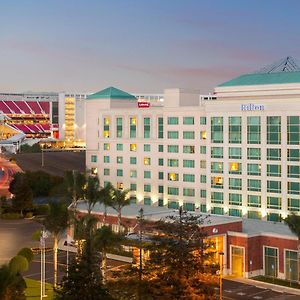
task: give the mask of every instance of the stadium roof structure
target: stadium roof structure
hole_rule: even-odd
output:
[[[241,86],[254,85],[278,84],[295,83],[300,83],[300,67],[296,60],[293,57],[289,56],[276,62],[270,65],[264,67],[259,70],[252,73],[244,74],[240,76],[219,85],[219,87]]]
[[[121,99],[132,100],[136,100],[136,98],[135,96],[114,87],[109,87],[105,89],[90,95],[86,98],[89,100],[94,99]]]

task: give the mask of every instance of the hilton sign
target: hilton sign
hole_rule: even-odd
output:
[[[264,105],[250,104],[242,104],[241,106],[241,110],[244,111],[263,111],[265,109]]]

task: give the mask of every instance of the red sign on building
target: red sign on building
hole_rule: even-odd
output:
[[[148,102],[138,102],[138,108],[149,108],[150,107],[150,103]]]

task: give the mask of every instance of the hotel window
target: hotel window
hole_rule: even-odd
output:
[[[163,166],[164,164],[164,159],[163,158],[159,158],[158,160],[158,164],[159,166]]]
[[[123,144],[116,144],[116,150],[119,151],[123,151]]]
[[[136,191],[137,189],[137,184],[133,183],[131,183],[130,186],[130,191]]]
[[[171,181],[178,181],[179,179],[179,177],[178,173],[168,173],[168,180]]]
[[[298,255],[297,251],[287,250],[285,250],[285,271],[286,277],[285,279],[289,281],[297,281],[298,279]]]
[[[206,169],[206,160],[200,160],[200,168],[202,169]]]
[[[293,212],[297,212],[300,211],[300,199],[288,198],[288,210]]]
[[[103,159],[104,164],[105,163],[109,163],[110,161],[110,157],[108,156],[104,156]]]
[[[271,160],[280,161],[281,159],[281,149],[276,149],[268,148],[267,151],[267,160]]]
[[[131,164],[135,165],[137,162],[137,158],[135,157],[130,157],[130,164]]]
[[[240,206],[242,205],[242,196],[241,194],[229,193],[229,205],[233,205]]]
[[[151,185],[149,184],[145,184],[144,187],[144,192],[151,192]]]
[[[149,157],[144,157],[144,165],[151,165],[151,158]]]
[[[200,146],[200,154],[206,154],[206,146]],[[195,152],[191,152],[189,153],[193,153]]]
[[[151,145],[149,144],[144,144],[144,152],[150,152],[151,150]]]
[[[241,143],[242,135],[242,130],[241,117],[229,117],[229,143]]]
[[[104,143],[103,145],[103,149],[106,150],[110,150],[110,144],[108,143]]]
[[[195,195],[195,189],[191,188],[183,188],[183,196],[192,197],[196,196]]]
[[[300,150],[298,149],[288,149],[287,155],[288,157],[288,161],[300,161]]]
[[[234,190],[242,190],[242,179],[236,178],[229,178],[229,189]]]
[[[260,176],[261,174],[261,164],[247,164],[247,175],[249,175]]]
[[[267,144],[280,144],[281,142],[281,117],[279,116],[269,116],[271,117],[267,117]]]
[[[123,176],[123,170],[121,169],[117,169],[117,176]]]
[[[288,165],[288,177],[291,178],[300,178],[300,166],[296,165],[298,166]]]
[[[200,125],[206,125],[206,117],[200,117]]]
[[[195,139],[195,132],[193,131],[183,131],[183,139]]]
[[[211,139],[212,143],[223,143],[223,117],[212,117],[211,120]]]
[[[168,208],[171,209],[179,209],[179,202],[177,201],[168,201]]]
[[[287,143],[290,145],[299,145],[300,143],[300,120],[299,116],[291,116],[287,117]]]
[[[135,170],[130,170],[130,178],[136,178],[137,176],[137,171]]]
[[[195,166],[195,161],[193,160],[183,160],[183,167],[188,168],[194,168]]]
[[[288,184],[288,193],[290,194],[299,195],[300,193],[300,183],[298,182],[290,182],[286,183]]]
[[[280,177],[281,175],[281,165],[267,165],[267,176],[269,176]]]
[[[247,158],[250,160],[260,160],[261,158],[261,149],[259,148],[248,148],[247,151]]]
[[[230,147],[229,150],[229,159],[241,159],[242,157],[242,153],[241,148],[235,147]]]
[[[163,152],[164,150],[164,145],[158,145],[158,152]]]
[[[220,207],[212,207],[211,210],[211,214],[222,215],[224,215],[224,208]]]
[[[168,187],[168,195],[179,195],[179,188],[173,187]]]
[[[278,248],[264,247],[264,264],[265,276],[270,276],[268,277],[276,278],[278,275]]]
[[[91,162],[96,163],[97,161],[97,155],[91,155]]]
[[[164,186],[159,185],[158,188],[158,193],[164,193]]]
[[[200,131],[200,139],[202,140],[206,140],[207,136],[207,135],[206,131]]]
[[[103,173],[105,176],[109,176],[110,174],[110,169],[105,168],[104,170],[103,168]]]
[[[195,175],[193,174],[183,174],[183,182],[195,182]]]
[[[158,138],[160,139],[164,138],[164,133],[163,135],[164,130],[163,123],[163,119],[164,118],[160,117],[158,119]]]
[[[186,211],[195,211],[195,204],[193,203],[183,203],[183,210]]]
[[[267,197],[267,208],[272,209],[281,209],[281,198],[279,197]]]
[[[132,152],[136,152],[137,150],[137,144],[130,144],[130,151]]]
[[[267,181],[267,192],[272,193],[281,193],[281,182],[279,181]]]
[[[248,191],[256,191],[260,192],[261,190],[261,181],[259,180],[253,179],[249,179],[247,180],[248,186]]]
[[[192,154],[195,153],[195,146],[184,145],[183,148],[183,153],[188,153]]]
[[[168,119],[168,125],[178,125],[179,124],[178,119],[178,117],[168,117],[167,121]]]
[[[116,161],[117,159],[117,164],[122,164],[123,162],[123,157],[121,156],[117,156]]]
[[[194,125],[194,117],[183,117],[183,124],[186,125]]]
[[[242,172],[242,164],[237,162],[230,162],[229,165],[229,174],[241,174]]]
[[[151,177],[151,171],[144,171],[144,178],[146,179],[150,179]]]
[[[144,197],[144,205],[149,205],[150,206],[152,202],[150,197]]]
[[[204,189],[200,189],[200,196],[201,198],[205,198],[206,200],[206,190]]]
[[[145,139],[150,138],[150,119],[151,118],[147,117],[145,118],[144,119],[144,137]]]
[[[136,138],[137,124],[137,118],[135,117],[131,117],[130,120],[130,138]]]
[[[221,147],[212,147],[211,150],[211,158],[223,158],[223,148]]]
[[[260,144],[261,142],[261,121],[260,117],[256,116],[250,116],[248,117],[247,118],[247,143],[250,144]]]
[[[108,117],[104,117],[103,135],[104,138],[109,138],[110,134],[110,118]]]
[[[248,206],[251,207],[261,207],[261,196],[257,195],[248,195]]]
[[[178,131],[168,131],[168,139],[178,139],[179,138],[179,134]]]
[[[214,176],[216,177],[211,177],[211,188],[221,188],[219,189],[223,188],[223,177],[219,176]]]
[[[229,216],[242,217],[242,210],[240,209],[234,209],[230,208],[229,211]]]
[[[119,116],[116,120],[116,131],[117,129],[116,134],[117,138],[122,138],[123,132],[123,119],[120,117]]]
[[[223,163],[221,162],[211,162],[211,173],[223,173]]]
[[[200,183],[206,183],[206,175],[200,175]]]
[[[223,193],[221,192],[212,192],[211,195],[211,203],[218,204],[223,204],[224,202],[223,197]]]
[[[168,145],[168,153],[178,153],[179,151],[179,146],[177,145]]]
[[[248,212],[247,214],[249,219],[261,219],[261,212],[257,211],[248,211]]]
[[[178,167],[179,165],[179,160],[177,159],[168,159],[168,167]]]
[[[158,172],[158,178],[159,180],[163,180],[164,178],[164,172]]]
[[[267,213],[267,221],[277,222],[281,222],[281,215],[276,213]]]
[[[125,185],[121,182],[117,182],[117,189],[122,190],[123,190],[124,186]]]

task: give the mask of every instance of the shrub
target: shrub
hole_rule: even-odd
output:
[[[25,218],[32,218],[33,216],[33,212],[27,212],[25,216]]]
[[[5,213],[1,215],[1,218],[7,220],[14,220],[21,219],[21,217],[20,213]]]
[[[10,260],[9,265],[10,271],[14,274],[15,274],[27,271],[29,266],[28,260],[23,256],[21,255],[17,255]]]
[[[25,248],[27,247],[23,248],[19,251],[17,255],[20,255],[26,258],[29,263],[33,260],[34,256],[34,255],[31,249],[29,248]]]
[[[37,204],[39,205],[35,205],[34,208],[34,215],[47,215],[49,211],[49,205],[47,204]]]

